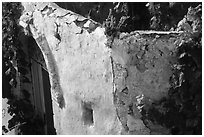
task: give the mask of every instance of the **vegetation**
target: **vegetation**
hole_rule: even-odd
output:
[[[5,94],[10,95],[6,97],[9,99],[8,100],[7,104],[9,104],[8,112],[12,117],[8,122],[8,129],[3,124],[2,129],[2,135],[10,131],[8,130],[16,129],[17,133],[15,134],[43,134],[43,125],[42,121],[36,114],[34,110],[34,106],[31,103],[29,99],[29,92],[23,89],[22,88],[20,92],[23,94],[23,97],[21,98],[15,96],[14,89],[18,89],[18,86],[20,83],[17,83],[17,77],[21,77],[22,78],[22,82],[29,82],[28,78],[26,76],[27,72],[26,68],[27,66],[28,68],[29,64],[25,59],[25,55],[26,56],[23,50],[22,49],[22,44],[20,40],[19,39],[19,35],[22,31],[20,27],[18,25],[18,21],[21,15],[21,13],[23,9],[20,3],[14,2],[3,2],[2,5],[2,42],[3,62],[2,66],[5,67],[3,74],[3,76],[8,78],[10,86],[11,87],[6,89],[8,90],[2,92],[10,92]],[[4,85],[3,86],[4,91],[6,88],[5,89]]]
[[[136,13],[137,4],[133,3],[124,3],[114,3],[112,7],[105,12],[107,16],[100,20],[95,15],[101,14],[105,9],[104,3],[95,3],[95,6],[91,7],[88,10],[88,16],[94,20],[101,22],[106,29],[106,34],[113,38],[116,37],[118,32],[128,32],[136,30],[162,30],[166,31],[171,30],[176,30],[178,22],[184,18],[183,22],[180,27],[184,31],[187,38],[179,46],[177,56],[179,60],[177,65],[176,63],[173,68],[174,74],[171,78],[172,87],[169,91],[169,97],[163,99],[152,104],[146,104],[143,109],[142,113],[144,122],[148,127],[150,122],[164,126],[170,129],[172,134],[202,134],[202,54],[202,31],[201,27],[202,21],[202,13],[201,6],[195,7],[201,3],[140,3],[140,9]],[[13,94],[14,88],[17,88],[17,76],[24,77],[25,83],[27,80],[26,76],[27,72],[25,68],[30,65],[25,59],[25,54],[22,49],[22,45],[19,39],[19,34],[21,33],[21,29],[18,25],[18,20],[20,17],[22,11],[22,7],[20,3],[13,2],[15,3],[4,2],[2,5],[2,40],[3,62],[6,69],[2,72],[7,75],[11,88],[5,92],[9,92],[9,99],[8,103],[10,106],[7,112],[14,117],[9,122],[8,129],[3,124],[2,128],[3,134],[14,128],[19,132],[16,134],[43,134],[43,121],[34,112],[34,108],[29,100],[29,92],[25,90],[21,91],[25,97],[18,99]],[[186,26],[190,26],[190,31],[186,30]],[[87,12],[79,14],[87,15]],[[188,8],[191,6],[197,8]],[[78,8],[82,10],[87,8]],[[144,12],[146,16],[144,19]],[[78,12],[73,10],[71,11]]]
[[[140,104],[144,106],[142,113],[143,117],[142,118],[147,127],[152,128],[151,125],[152,123],[161,125],[169,129],[171,134],[202,134],[202,58],[202,41],[201,43],[202,35],[202,9],[200,3],[148,3],[147,6],[152,16],[149,25],[150,23],[149,29],[159,30],[160,31],[179,30],[184,31],[184,42],[179,44],[177,56],[178,60],[178,64],[172,65],[174,73],[170,80],[171,84],[171,88],[169,91],[169,96],[151,104]],[[112,37],[116,37],[118,32],[121,32],[125,30],[129,30],[127,22],[130,17],[124,16],[121,17],[121,22],[117,23],[114,15],[110,13],[105,23],[106,32],[108,36]],[[131,18],[135,17],[133,14]],[[194,8],[189,6],[194,6]]]
[[[186,38],[183,43],[182,42],[178,48],[178,54],[177,52],[178,63],[173,66],[174,73],[170,80],[172,85],[169,91],[169,96],[151,104],[147,104],[143,109],[142,113],[143,115],[143,119],[146,125],[149,126],[151,120],[155,124],[159,124],[169,128],[172,134],[197,134],[202,135],[202,57],[202,45],[201,41],[202,37],[202,31],[201,27],[202,21],[201,19],[202,15],[201,5],[197,6],[199,7],[193,8],[189,8],[184,20],[187,21],[183,23],[184,27],[188,21],[189,25],[192,29],[191,33],[183,27],[184,34]]]

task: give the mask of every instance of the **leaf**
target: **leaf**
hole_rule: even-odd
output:
[[[7,130],[4,124],[2,127],[2,132],[3,130],[5,134],[6,133],[8,132],[8,128]]]
[[[16,88],[17,84],[17,82],[15,78],[12,78],[9,82],[10,85]]]
[[[4,73],[7,75],[9,75],[11,71],[11,68],[10,68]]]

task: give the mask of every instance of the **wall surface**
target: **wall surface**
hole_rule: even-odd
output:
[[[149,102],[160,99],[166,95],[169,88],[170,88],[169,79],[172,73],[171,68],[171,63],[175,62],[174,54],[176,50],[176,42],[179,33],[149,32],[134,32],[130,34],[121,33],[119,37],[114,39],[113,43],[108,48],[107,43],[107,37],[104,33],[105,29],[101,27],[95,22],[70,11],[62,9],[52,3],[22,3],[26,11],[21,15],[20,23],[33,37],[40,48],[43,54],[49,74],[53,101],[54,117],[54,121],[57,134],[152,134],[151,129],[147,128],[141,119],[140,111],[142,106],[140,102],[145,100]],[[169,131],[162,127],[158,128],[167,135]]]
[[[150,31],[146,32],[142,31],[138,31],[136,32],[132,32],[132,34],[127,34],[123,33],[117,38],[115,38],[112,44],[112,53],[114,78],[115,89],[114,87],[116,109],[117,109],[118,116],[123,126],[129,134],[152,134],[151,128],[147,128],[143,122],[141,113],[143,106],[159,100],[164,97],[166,97],[171,86],[170,83],[170,78],[172,75],[172,66],[176,61],[176,46],[175,42],[178,40],[176,36],[180,35],[175,33],[174,34],[162,32],[158,32]],[[156,134],[169,134],[168,130],[162,127],[159,127]]]
[[[38,5],[34,8],[38,9],[33,12],[30,3],[25,3],[26,10],[30,10],[31,11],[24,14],[28,18],[28,14],[32,15],[33,22],[30,26],[32,34],[38,45],[42,51],[49,73],[51,82],[52,98],[53,96],[54,121],[57,134],[120,134],[122,126],[117,117],[115,108],[113,102],[113,81],[110,57],[110,50],[106,46],[106,37],[104,33],[104,29],[96,26],[98,24],[69,11],[54,7],[50,5],[42,7],[43,3]],[[90,118],[90,122],[86,120]],[[92,113],[88,114],[91,111],[92,109]]]

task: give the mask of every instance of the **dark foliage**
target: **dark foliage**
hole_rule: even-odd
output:
[[[21,91],[23,95],[24,96],[20,99],[16,98],[16,96],[14,96],[13,89],[17,87],[17,82],[16,77],[20,77],[22,82],[29,82],[29,80],[26,76],[27,72],[26,67],[28,63],[25,59],[25,54],[22,49],[21,45],[22,45],[19,39],[19,34],[22,32],[20,27],[18,25],[18,19],[20,18],[23,8],[20,3],[14,2],[3,2],[2,5],[2,35],[3,63],[3,78],[6,78],[10,85],[8,86],[8,84],[4,85],[3,86],[3,92],[5,96],[4,97],[8,98],[8,100],[7,104],[9,104],[8,111],[8,112],[12,117],[8,122],[8,128],[7,130],[5,126],[2,126],[2,131],[5,132],[1,134],[3,134],[15,128],[18,133],[16,134],[43,134],[43,125],[42,120],[38,117],[36,116],[35,111],[33,106],[29,100],[30,95],[28,91],[24,90]]]
[[[153,103],[144,108],[142,113],[144,122],[148,125],[149,121],[169,128],[172,134],[191,134],[202,135],[202,58],[201,60],[202,54],[202,45],[201,41],[202,37],[202,30],[196,31],[196,28],[195,31],[191,32],[190,36],[187,36],[188,32],[183,33],[187,38],[184,43],[181,44],[178,48],[177,59],[178,57],[178,64],[174,64],[173,71],[174,69],[174,73],[170,80],[172,85],[169,91],[169,96],[159,101]],[[197,8],[190,8],[186,17],[188,22],[191,23],[194,28],[200,27],[202,21],[200,13],[201,13],[201,7],[198,6]],[[189,16],[194,16],[194,20],[190,20]],[[196,35],[193,34],[196,33]]]
[[[147,4],[148,7],[151,15],[150,28],[151,29],[158,30],[162,30],[167,31],[171,29],[174,30],[177,26],[178,22],[182,19],[187,12],[189,7],[195,7],[202,3],[196,2],[151,2]]]
[[[102,24],[107,21],[109,21],[108,18],[110,18],[110,11],[111,9],[111,13],[115,19],[115,21],[111,24],[115,24],[113,26],[115,27],[113,31],[115,31],[119,22],[122,16],[127,18],[123,25],[117,31],[124,32],[130,32],[136,30],[157,30],[161,31],[162,30],[167,31],[171,29],[173,29],[172,30],[176,28],[178,23],[184,16],[187,12],[189,7],[195,7],[202,3],[196,2],[152,2],[148,3],[146,2],[92,2],[86,3],[88,2],[71,2],[67,3],[61,2],[55,2],[61,7],[70,10],[77,13],[81,15],[92,19]]]
[[[202,32],[197,32],[201,27],[201,21],[202,11],[197,12],[196,11],[191,13],[194,18],[191,20],[186,19],[189,24],[196,33],[189,34],[194,38],[180,45],[178,48],[178,63],[174,69],[174,74],[171,78],[172,87],[169,91],[169,96],[159,101],[144,106],[142,113],[144,123],[148,126],[149,121],[166,127],[170,129],[172,134],[202,134],[202,58],[202,48],[201,44]],[[195,7],[201,3],[141,3],[128,3],[122,2],[120,3],[67,3],[64,7],[103,24],[106,29],[106,34],[112,37],[116,37],[118,32],[128,32],[136,30],[146,30],[150,29],[159,30],[174,30],[177,28],[177,24],[184,16],[187,12],[190,6]],[[19,32],[21,31],[17,24],[22,11],[20,3],[4,3],[2,5],[2,35],[3,63],[5,63],[6,68],[3,72],[8,76],[9,82],[12,88],[15,88],[17,84],[16,78],[16,74],[20,73],[24,82],[30,82],[26,77],[27,72],[25,68],[29,63],[25,61],[25,55],[21,48],[21,44],[19,40]],[[33,106],[28,102],[29,95],[27,91],[23,90],[24,98],[16,101],[14,96],[10,95],[8,103],[10,106],[8,111],[13,117],[9,122],[9,130],[16,128],[19,134],[43,134],[42,126],[43,122],[39,117],[35,115]],[[1,130],[8,133],[8,130],[4,125]],[[63,3],[56,3],[63,7]],[[198,19],[196,23],[194,20]]]

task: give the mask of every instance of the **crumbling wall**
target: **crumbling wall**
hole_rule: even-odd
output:
[[[151,134],[152,131],[146,127],[142,120],[142,109],[145,104],[150,104],[164,97],[166,97],[171,86],[169,81],[171,76],[173,72],[171,67],[176,61],[176,43],[178,39],[179,33],[170,33],[149,31],[147,32],[138,31],[131,34],[127,34],[123,33],[117,38],[115,38],[112,44],[112,52],[114,79],[115,89],[115,102],[118,116],[121,122],[129,134]],[[156,134],[168,134],[168,130],[162,127],[161,133]]]
[[[89,19],[85,18],[70,11],[62,9],[52,3],[23,3],[25,11],[20,20],[20,24],[24,27],[28,34],[33,36],[41,50],[44,56],[51,83],[51,88],[53,100],[54,116],[55,127],[58,134],[169,134],[168,130],[161,126],[154,126],[157,130],[147,127],[141,117],[141,110],[144,103],[149,104],[166,96],[170,87],[169,79],[172,74],[172,64],[177,61],[175,55],[176,51],[176,47],[181,40],[179,32],[166,32],[138,31],[128,34],[123,33],[113,39],[113,42],[107,47],[107,37],[104,33],[105,29],[95,22]]]
[[[31,35],[33,36],[41,50],[45,59],[46,65],[49,73],[51,84],[52,98],[53,96],[54,121],[57,134],[120,134],[121,129],[122,127],[118,119],[113,102],[113,82],[110,57],[111,52],[109,48],[107,48],[105,44],[107,39],[104,33],[105,28],[98,27],[97,23],[87,19],[70,11],[64,10],[51,3],[23,3],[25,8],[25,12],[21,18],[20,24],[26,29],[30,31]]]

